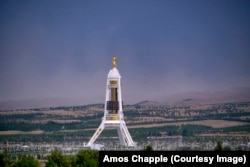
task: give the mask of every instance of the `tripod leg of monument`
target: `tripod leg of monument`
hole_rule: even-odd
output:
[[[117,127],[117,131],[120,143],[122,145],[126,146],[127,144],[124,138],[124,135],[122,133],[121,127]]]
[[[125,122],[123,122],[122,124],[121,122],[120,128],[121,129],[119,129],[122,136],[123,142],[125,146],[134,146],[134,143],[131,136],[130,135],[130,134],[126,126]],[[118,133],[119,135],[119,132]]]
[[[87,146],[91,146],[102,132],[104,129],[105,128],[103,122],[102,122],[100,126],[98,128],[95,133],[90,140],[87,145]]]

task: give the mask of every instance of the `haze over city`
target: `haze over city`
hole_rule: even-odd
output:
[[[63,98],[81,100],[83,104],[104,102],[106,81],[107,74],[112,67],[112,56],[118,56],[118,68],[122,77],[122,95],[125,103],[134,103],[138,101],[147,99],[151,100],[187,92],[211,92],[225,90],[237,87],[245,87],[250,86],[250,0],[202,0],[192,0],[188,1],[176,0],[159,0],[117,1],[113,0],[101,1],[82,1],[52,0],[36,1],[24,0],[0,1],[0,101],[36,99],[52,99]]]

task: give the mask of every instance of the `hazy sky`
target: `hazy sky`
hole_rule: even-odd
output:
[[[107,75],[112,66],[112,58],[115,54],[119,57],[118,68],[122,77],[122,94],[124,101],[128,103],[140,100],[152,99],[167,96],[178,93],[194,91],[212,91],[241,86],[250,86],[250,0],[107,0],[103,1],[87,0],[1,0],[0,5],[0,101],[15,100],[53,98],[83,98],[83,104],[91,102],[104,102]]]

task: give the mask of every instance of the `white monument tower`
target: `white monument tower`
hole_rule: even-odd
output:
[[[107,77],[106,95],[104,112],[104,116],[100,125],[88,143],[87,146],[91,147],[94,143],[95,141],[101,133],[106,127],[116,128],[118,133],[120,143],[122,145],[131,147],[135,145],[126,126],[126,124],[124,120],[123,111],[122,99],[121,88],[121,77],[117,68],[117,59],[118,58],[114,57],[112,63],[113,61],[113,69],[110,70]]]

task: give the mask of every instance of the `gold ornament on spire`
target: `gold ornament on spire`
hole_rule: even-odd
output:
[[[113,63],[113,67],[116,68],[117,66],[117,62],[118,58],[117,57],[113,57],[112,61]]]

